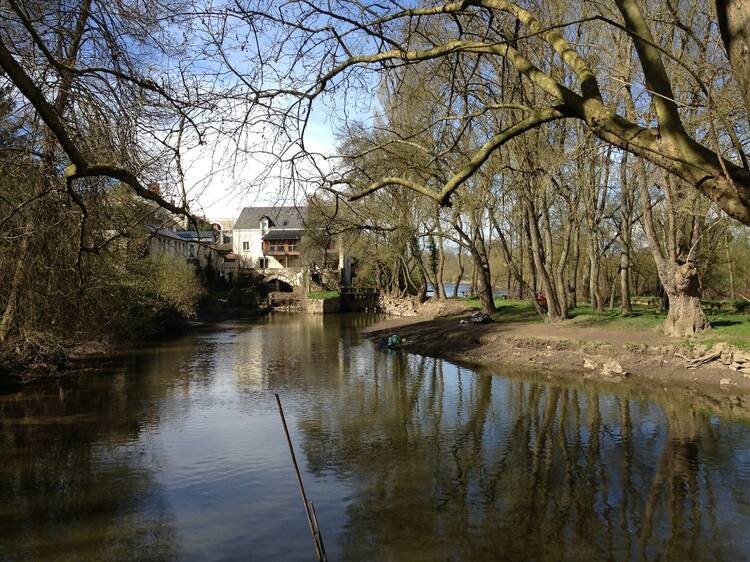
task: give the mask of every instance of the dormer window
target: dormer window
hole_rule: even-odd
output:
[[[267,233],[269,229],[269,218],[265,217],[261,219],[260,227],[261,225],[261,230],[263,234]]]

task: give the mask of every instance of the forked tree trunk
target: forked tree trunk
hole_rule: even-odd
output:
[[[567,318],[567,310],[560,307],[557,298],[557,294],[554,288],[552,280],[547,270],[540,241],[540,236],[536,219],[535,210],[531,202],[527,201],[527,215],[529,222],[531,245],[530,249],[534,260],[534,267],[537,277],[540,279],[542,291],[547,302],[547,320],[550,322],[556,322]]]
[[[667,335],[682,337],[695,335],[711,327],[701,307],[700,300],[700,287],[697,268],[692,264],[688,263],[680,265],[674,265],[670,264],[666,267],[667,271],[659,272],[664,288],[669,298],[669,309],[667,319],[664,326],[664,330]]]

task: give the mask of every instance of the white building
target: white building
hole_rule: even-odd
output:
[[[270,270],[301,270],[304,265],[299,244],[305,232],[305,218],[308,207],[284,206],[276,207],[245,207],[234,225],[232,235],[233,253],[238,256],[240,269]],[[339,248],[339,259],[340,281],[344,284],[350,284],[351,280],[350,258]]]
[[[238,255],[241,268],[252,269],[269,269],[292,268],[301,266],[298,244],[304,232],[304,217],[307,207],[280,206],[278,207],[244,207],[234,226],[232,236],[234,253]]]
[[[154,255],[163,255],[176,256],[203,269],[209,266],[215,274],[226,279],[229,283],[233,283],[237,275],[237,257],[231,251],[231,245],[222,251],[221,244],[221,232],[214,230],[201,232],[176,230],[155,225],[146,225],[149,235],[149,254]]]

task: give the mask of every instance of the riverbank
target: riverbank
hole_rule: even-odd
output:
[[[613,327],[570,321],[555,325],[546,324],[529,317],[514,315],[512,320],[497,320],[483,324],[459,323],[467,314],[447,317],[424,316],[386,319],[364,330],[367,337],[378,340],[397,333],[403,341],[397,348],[405,351],[495,369],[516,369],[567,378],[602,380],[617,383],[632,381],[660,387],[707,388],[744,393],[750,392],[750,367],[737,371],[738,361],[748,353],[706,337],[705,342],[681,340],[667,337],[660,333],[658,325],[647,327]]]

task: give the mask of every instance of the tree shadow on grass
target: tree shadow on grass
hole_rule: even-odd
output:
[[[732,320],[711,320],[710,322],[712,327],[722,327],[739,325],[743,324],[743,322]]]

